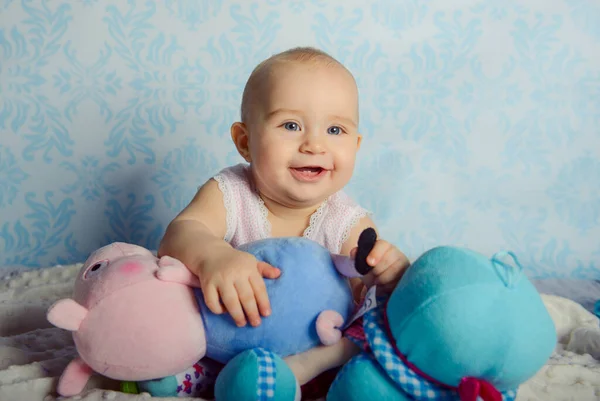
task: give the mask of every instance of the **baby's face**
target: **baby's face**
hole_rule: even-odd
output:
[[[292,207],[311,206],[319,203],[345,186],[352,176],[356,155],[361,139],[358,133],[358,93],[354,79],[341,67],[307,63],[285,63],[273,67],[269,80],[258,93],[260,97],[248,126],[250,137],[250,153],[253,172],[259,191],[265,196],[281,204]]]

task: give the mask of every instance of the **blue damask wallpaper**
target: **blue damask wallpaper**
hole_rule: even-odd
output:
[[[384,237],[400,246],[412,259],[427,248],[441,244],[465,245],[487,254],[503,249],[515,250],[531,276],[569,276],[600,279],[600,3],[594,0],[484,0],[476,1],[362,0],[358,1],[292,0],[155,0],[137,1],[111,0],[0,0],[0,265],[46,266],[83,260],[90,251],[110,241],[121,240],[155,248],[168,222],[192,197],[198,185],[224,166],[241,161],[229,139],[229,125],[237,118],[243,83],[254,66],[270,54],[298,45],[318,46],[338,58],[356,75],[361,95],[361,130],[365,137],[356,172],[348,191],[373,212]]]

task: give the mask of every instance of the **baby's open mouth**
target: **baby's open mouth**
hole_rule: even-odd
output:
[[[318,167],[312,167],[308,166],[310,167],[303,167],[293,168],[296,170],[300,172],[310,174],[310,173],[315,174],[321,173],[320,172],[325,169]]]
[[[292,167],[291,169],[294,175],[298,178],[305,180],[312,180],[318,178],[323,175],[328,171],[322,167],[316,166],[306,166],[304,167]]]

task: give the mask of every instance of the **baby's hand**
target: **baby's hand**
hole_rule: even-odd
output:
[[[227,311],[239,327],[246,326],[246,316],[252,326],[258,326],[261,322],[260,315],[267,316],[271,313],[270,305],[263,277],[273,279],[279,277],[280,270],[264,262],[257,261],[255,257],[249,253],[233,249],[228,249],[219,253],[205,262],[201,268],[198,276],[207,306],[214,314],[221,314]]]
[[[408,259],[398,248],[386,241],[382,240],[377,240],[373,248],[367,258],[367,265],[374,267],[370,272],[363,277],[363,282],[367,288],[376,285],[380,288],[389,293],[393,290],[410,264]],[[356,255],[357,247],[350,252],[353,259]]]

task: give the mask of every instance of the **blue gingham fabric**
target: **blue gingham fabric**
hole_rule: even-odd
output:
[[[274,354],[264,349],[258,348],[253,351],[256,353],[258,361],[258,372],[257,395],[257,401],[269,401],[274,400],[275,396],[276,378],[276,368]]]
[[[388,374],[391,379],[405,392],[418,401],[461,401],[458,392],[452,389],[447,389],[430,382],[418,374],[405,364],[395,351],[389,340],[387,333],[384,329],[385,325],[383,316],[385,303],[379,303],[378,307],[368,312],[364,316],[364,327],[366,338],[372,353],[379,364]],[[503,401],[514,401],[516,395],[516,391],[510,390],[502,393]]]

